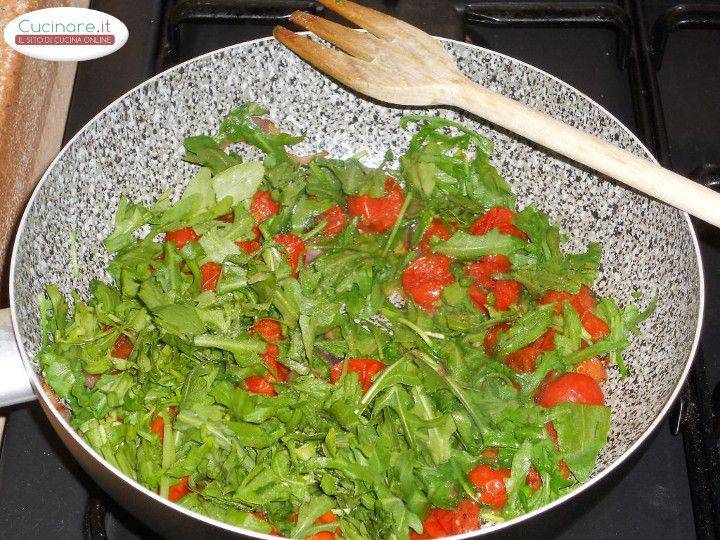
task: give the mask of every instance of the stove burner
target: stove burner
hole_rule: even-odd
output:
[[[295,0],[187,0],[176,4],[168,10],[165,18],[163,31],[156,63],[156,73],[163,70],[177,62],[177,47],[180,37],[180,25],[191,23],[217,23],[238,24],[254,22],[260,22],[268,24],[286,23],[291,13],[296,10],[308,11],[314,13],[320,12],[320,6],[313,1]]]

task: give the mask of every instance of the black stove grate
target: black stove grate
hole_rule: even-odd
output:
[[[664,166],[671,166],[671,156],[657,77],[657,71],[662,63],[669,35],[679,29],[720,28],[720,4],[682,4],[669,9],[660,15],[650,31],[645,22],[643,0],[625,0],[620,4],[605,2],[486,2],[459,5],[458,10],[466,27],[493,27],[608,28],[617,34],[617,66],[628,73],[634,113],[640,137]],[[674,434],[683,433],[697,535],[701,540],[720,537],[720,455],[717,442],[720,434],[720,421],[715,417],[720,411],[720,388],[713,388],[706,375],[706,365],[700,352],[682,397],[669,419]],[[187,0],[166,7],[154,65],[156,73],[183,60],[180,50],[183,38],[182,26],[191,23],[256,24],[269,25],[287,21],[290,13],[296,9],[318,12],[322,9],[316,2],[299,0]],[[94,492],[89,495],[83,525],[85,539],[107,539],[105,494]],[[720,164],[707,162],[698,166],[692,176],[698,181],[716,189],[720,189]]]

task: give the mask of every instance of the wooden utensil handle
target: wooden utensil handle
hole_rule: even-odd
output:
[[[720,195],[709,188],[570,126],[547,115],[468,80],[457,84],[450,93],[446,90],[445,101],[451,100],[449,104],[466,110],[521,136],[591,168],[720,228]]]

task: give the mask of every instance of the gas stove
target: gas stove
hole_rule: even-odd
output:
[[[680,3],[668,0],[625,0],[618,2],[480,2],[440,0],[364,0],[365,4],[387,12],[436,35],[474,43],[528,62],[564,80],[590,96],[637,133],[661,163],[710,186],[720,188],[720,108],[716,102],[720,84],[720,3]],[[707,301],[700,351],[680,403],[637,455],[610,479],[572,502],[570,506],[509,533],[504,537],[570,538],[716,538],[720,532],[720,454],[718,449],[720,390],[720,279],[720,231],[695,221],[705,266]],[[130,28],[130,40],[118,53],[79,65],[64,139],[68,139],[107,104],[143,80],[179,62],[226,45],[270,35],[273,24],[284,22],[293,9],[322,10],[315,2],[298,0],[205,0],[124,2],[95,0],[90,7],[115,15]],[[153,538],[154,534],[107,497],[70,457],[35,403],[9,411],[0,460],[0,529],[4,538]]]

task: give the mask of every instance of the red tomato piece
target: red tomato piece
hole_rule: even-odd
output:
[[[244,379],[244,383],[246,388],[249,392],[271,396],[276,396],[277,394],[272,385],[266,380],[260,376],[251,376]]]
[[[511,305],[516,304],[520,297],[522,287],[519,282],[512,280],[496,280],[492,286],[491,289],[495,297],[495,309],[501,311],[507,311]]]
[[[499,449],[497,447],[488,449],[482,451],[481,455],[484,457],[491,459],[495,459],[497,458],[499,453]]]
[[[484,290],[482,289],[477,281],[473,281],[468,291],[468,295],[476,309],[483,312],[488,313],[487,306],[487,296]]]
[[[275,236],[274,241],[283,246],[287,252],[288,260],[291,267],[291,272],[292,276],[297,276],[298,272],[298,266],[300,259],[306,248],[306,244],[302,239],[295,235],[290,233]]]
[[[190,493],[191,491],[189,487],[189,476],[184,476],[180,481],[173,485],[169,487],[168,498],[170,501],[175,502],[181,499],[186,495]]]
[[[280,349],[275,343],[268,343],[266,347],[266,351],[264,354],[260,355],[263,360],[270,371],[265,378],[268,382],[273,382],[278,381],[283,382],[287,381],[287,379],[289,372],[288,368],[278,362],[277,359],[279,356]]]
[[[430,224],[428,228],[425,232],[419,245],[418,249],[421,254],[425,254],[430,252],[430,247],[429,243],[431,238],[436,237],[445,240],[449,239],[452,235],[452,233],[448,227],[439,219],[434,219]]]
[[[187,227],[166,233],[164,241],[174,243],[178,249],[182,249],[187,243],[199,241],[200,237],[192,227]]]
[[[153,419],[150,425],[150,430],[156,434],[160,443],[163,444],[164,440],[164,420],[162,416],[158,416]]]
[[[554,346],[554,337],[556,332],[554,328],[549,328],[544,335],[533,342],[531,345],[541,351],[549,351],[553,350]]]
[[[234,214],[235,213],[231,212],[229,213],[224,215],[217,218],[216,219],[223,222],[232,223],[234,222]]]
[[[572,476],[572,472],[567,464],[564,460],[561,460],[558,465],[558,467],[560,471],[563,478],[568,479]]]
[[[549,437],[555,446],[557,447],[558,443],[558,435],[557,431],[554,427],[554,424],[550,421],[549,421],[545,423],[545,427]]]
[[[387,366],[383,363],[371,358],[354,358],[347,361],[348,367],[347,372],[356,372],[364,394],[372,385],[372,380],[375,375],[384,369]],[[331,367],[330,372],[330,382],[333,384],[339,380],[343,371],[343,362],[338,362]]]
[[[537,394],[535,399],[538,404],[549,409],[561,403],[572,403],[604,405],[604,396],[602,391],[597,382],[587,375],[570,372],[564,374],[545,385]]]
[[[574,295],[567,292],[561,291],[547,291],[539,301],[540,304],[546,304],[555,303],[554,310],[555,314],[560,315],[563,313],[563,307],[566,300],[572,304],[573,304]]]
[[[541,298],[540,303],[543,304],[555,303],[554,309],[556,314],[562,314],[563,310],[563,302],[567,300],[578,313],[584,328],[590,335],[593,341],[601,339],[609,334],[610,329],[606,322],[591,311],[597,305],[593,294],[589,287],[582,285],[578,293],[574,295],[566,292],[558,291],[549,291]]]
[[[342,531],[339,527],[335,532],[329,531],[323,531],[307,537],[305,537],[305,540],[332,540],[338,537],[342,537]],[[333,523],[339,521],[336,515],[329,509],[327,512],[314,521],[315,525]]]
[[[449,510],[436,508],[431,509],[426,516],[423,522],[423,534],[411,533],[410,537],[414,540],[439,538],[473,531],[478,529],[481,525],[480,514],[480,509],[477,503],[469,499],[462,499],[456,509]]]
[[[269,191],[260,190],[255,193],[252,198],[249,209],[255,221],[256,225],[262,223],[268,218],[279,213],[280,211],[280,206],[272,197]]]
[[[504,274],[510,272],[511,264],[509,258],[501,254],[495,255],[487,255],[481,258],[480,261],[473,262],[466,267],[466,274],[469,276],[479,280],[484,285],[489,286],[491,283],[491,278],[496,274]]]
[[[481,464],[468,473],[468,478],[478,490],[479,497],[482,503],[499,510],[505,505],[507,497],[506,488],[504,479],[510,477],[510,469],[495,469],[485,464]]]
[[[201,291],[214,291],[220,278],[223,266],[215,262],[207,262],[201,266],[200,270],[201,274]]]
[[[531,466],[526,477],[525,483],[530,487],[532,492],[535,493],[542,485],[542,480],[538,472],[535,468]]]
[[[597,341],[607,336],[610,331],[608,324],[601,318],[589,311],[587,311],[581,318],[582,325],[589,334],[593,341]]]
[[[578,363],[575,367],[575,372],[589,376],[598,383],[604,382],[607,378],[606,368],[604,362],[598,357],[593,357]]]
[[[541,351],[534,347],[530,346],[527,346],[507,355],[502,361],[516,372],[521,373],[530,373],[535,371],[537,358],[541,355]]]
[[[503,331],[507,331],[511,326],[506,323],[501,323],[494,326],[489,330],[484,339],[484,343],[485,349],[488,355],[494,355],[494,346],[497,341],[499,332]]]
[[[402,274],[402,284],[404,289],[418,306],[428,311],[435,311],[437,302],[441,299],[443,288],[454,283],[455,279],[450,272],[451,259],[445,255],[439,254],[429,254],[418,258],[411,262]]]
[[[402,188],[391,178],[387,178],[385,186],[385,196],[376,198],[365,195],[347,197],[348,210],[351,216],[360,216],[358,227],[360,231],[366,233],[384,233],[393,227],[403,206],[405,198]]]
[[[338,205],[336,205],[326,211],[318,217],[318,221],[326,221],[326,226],[323,232],[324,236],[329,237],[333,237],[339,233],[345,228],[346,222],[346,216],[344,210]]]
[[[282,326],[278,321],[268,318],[262,318],[257,321],[250,330],[251,334],[256,333],[260,335],[264,340],[273,342],[285,339],[282,332]]]
[[[256,240],[251,240],[247,241],[240,241],[234,242],[243,252],[247,254],[251,254],[261,249],[261,244]]]
[[[468,229],[471,234],[478,235],[483,235],[496,228],[501,234],[510,234],[526,240],[528,239],[526,234],[512,224],[512,220],[515,214],[512,210],[504,207],[494,207],[478,218]]]
[[[129,358],[133,350],[133,345],[129,338],[123,333],[121,333],[116,340],[112,349],[111,354],[112,357],[120,359],[125,359]]]

